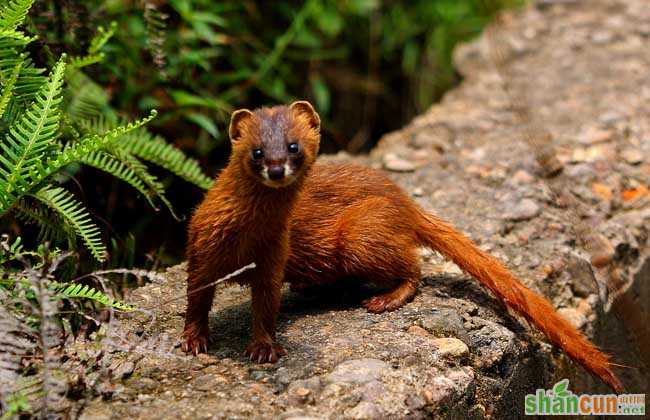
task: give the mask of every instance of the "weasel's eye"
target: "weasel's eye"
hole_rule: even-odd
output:
[[[294,153],[294,154],[299,152],[300,148],[298,144],[296,143],[290,143],[288,146],[288,150],[290,153]]]
[[[263,158],[264,156],[264,151],[261,149],[255,149],[252,151],[252,155],[253,159],[258,160]]]

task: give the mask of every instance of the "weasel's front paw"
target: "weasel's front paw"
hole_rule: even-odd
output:
[[[249,357],[251,361],[255,361],[258,363],[276,363],[281,356],[286,355],[286,351],[278,344],[273,342],[259,341],[253,341],[247,348],[245,352]]]
[[[183,333],[181,348],[184,352],[194,354],[195,356],[201,353],[207,353],[209,340],[209,328],[206,326],[198,328],[186,327]]]

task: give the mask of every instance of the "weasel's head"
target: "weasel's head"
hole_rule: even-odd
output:
[[[232,115],[229,130],[229,134],[232,144],[232,158],[241,163],[247,172],[266,186],[277,188],[286,187],[304,175],[316,159],[320,140],[320,118],[310,103],[305,101],[297,101],[288,106],[277,106],[269,108],[262,108],[252,111],[245,109],[235,111]]]

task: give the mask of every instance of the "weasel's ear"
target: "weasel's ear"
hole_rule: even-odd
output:
[[[321,122],[318,114],[313,107],[308,101],[295,101],[288,107],[293,111],[306,116],[307,117],[312,128],[319,131]]]
[[[245,120],[253,117],[252,111],[245,109],[240,109],[232,112],[229,128],[229,136],[232,142],[238,141],[241,135],[241,123]]]

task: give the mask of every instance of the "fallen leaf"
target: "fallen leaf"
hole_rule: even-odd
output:
[[[623,201],[627,202],[636,200],[648,194],[648,188],[642,185],[634,189],[626,190],[622,192],[622,197]]]
[[[609,201],[611,201],[613,194],[612,189],[606,185],[601,183],[594,182],[591,187],[593,193],[595,194],[604,200]]]

